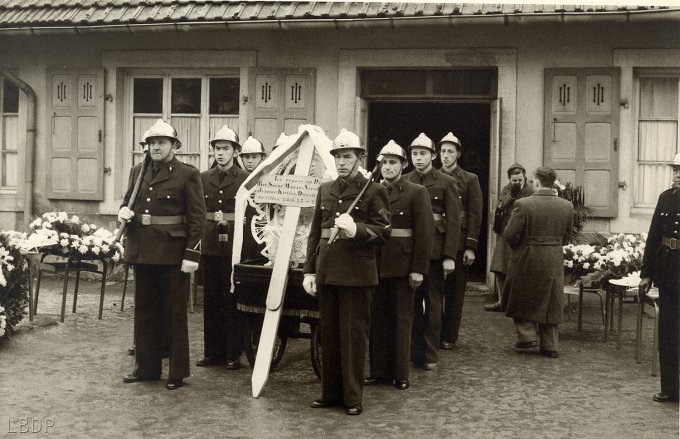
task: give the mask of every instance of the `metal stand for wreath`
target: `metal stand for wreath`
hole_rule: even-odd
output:
[[[51,272],[55,274],[63,274],[64,278],[63,282],[62,299],[60,321],[64,322],[67,295],[69,278],[69,273],[74,270],[76,271],[76,277],[72,313],[76,312],[80,275],[82,271],[90,272],[102,275],[100,298],[98,315],[98,319],[102,319],[104,297],[105,293],[106,277],[109,263],[106,258],[96,259],[102,263],[102,269],[100,272],[98,265],[89,261],[95,261],[91,259],[85,260],[70,257],[64,262],[60,261],[48,262],[44,262],[45,258],[51,254],[45,253],[41,255],[38,270],[35,295],[34,310],[33,314],[37,315],[37,311],[41,280],[41,276],[43,271]]]

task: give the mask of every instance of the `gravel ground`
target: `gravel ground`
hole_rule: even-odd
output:
[[[251,397],[250,366],[234,372],[219,367],[193,368],[184,388],[167,392],[163,382],[124,384],[121,377],[132,371],[134,358],[125,354],[132,341],[132,299],[126,299],[125,311],[120,311],[121,283],[111,283],[107,288],[103,320],[97,320],[99,283],[82,281],[77,314],[70,314],[70,296],[65,324],[57,324],[61,301],[61,280],[54,278],[44,280],[36,324],[22,324],[18,335],[0,345],[0,435],[31,431],[56,437],[77,438],[161,437],[294,438],[305,437],[374,438],[454,437],[475,438],[678,438],[678,404],[656,404],[650,397],[659,390],[658,377],[650,376],[652,319],[645,318],[645,357],[640,365],[634,359],[635,304],[624,304],[623,347],[617,351],[613,337],[604,343],[598,304],[592,296],[586,298],[583,332],[576,332],[576,316],[569,314],[560,331],[560,359],[550,359],[534,354],[515,353],[512,321],[498,313],[483,312],[482,305],[489,299],[475,292],[466,298],[461,339],[455,351],[442,351],[439,368],[432,372],[412,369],[410,390],[400,392],[389,385],[365,388],[363,415],[349,418],[342,409],[312,410],[308,404],[320,396],[320,384],[313,372],[309,358],[309,339],[290,340],[283,359],[258,400]],[[202,314],[198,308],[189,318],[192,363],[202,355]]]

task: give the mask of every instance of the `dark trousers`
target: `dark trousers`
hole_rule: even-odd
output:
[[[349,407],[362,403],[365,358],[368,350],[368,345],[371,299],[374,287],[354,287],[330,285],[317,285],[321,328],[322,366],[322,400],[336,402],[343,401],[345,406]]]
[[[443,306],[442,329],[441,340],[454,343],[458,341],[459,330],[461,322],[466,287],[468,276],[468,268],[463,263],[463,251],[459,251],[456,256],[455,263],[455,271],[448,276],[444,281],[443,292]]]
[[[430,264],[429,273],[416,291],[414,301],[414,317],[413,321],[411,357],[416,365],[421,365],[425,362],[437,362],[441,331],[443,271],[441,260],[431,260]]]
[[[380,283],[373,296],[371,307],[371,317],[369,346],[370,372],[370,377],[401,380],[409,380],[409,367],[411,340],[414,306],[414,290],[410,287],[408,277],[399,277],[397,278],[380,278]]]
[[[241,314],[237,309],[237,299],[235,294],[230,293],[231,283],[231,256],[209,256],[203,255],[201,262],[204,272],[204,356],[209,357],[234,361],[239,359],[242,347],[242,335],[243,322]]]
[[[677,397],[679,393],[679,339],[680,291],[668,289],[660,289],[658,302],[659,306],[659,320],[658,325],[660,376],[661,386],[661,393],[672,396]]]
[[[187,301],[189,289],[190,275],[182,272],[180,266],[165,265],[134,264],[135,286],[135,368],[133,375],[141,377],[160,377],[162,370],[162,348],[164,320],[168,317],[169,368],[168,379],[173,381],[190,376],[189,359],[189,347],[187,321]]]

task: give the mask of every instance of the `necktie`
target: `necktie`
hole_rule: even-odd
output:
[[[348,185],[348,183],[344,180],[341,179],[339,182],[339,189],[341,194],[347,189]]]
[[[218,174],[220,183],[222,183],[226,175],[226,172],[218,171]]]
[[[155,164],[153,165],[152,166],[152,178],[156,176],[160,170],[160,166]]]

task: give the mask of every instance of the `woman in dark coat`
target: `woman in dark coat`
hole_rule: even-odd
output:
[[[517,162],[508,168],[507,173],[509,182],[502,190],[497,203],[494,228],[496,235],[496,244],[490,266],[490,271],[494,273],[495,281],[495,289],[498,299],[496,303],[485,305],[485,310],[490,311],[504,311],[507,300],[502,294],[507,274],[507,267],[512,254],[512,250],[508,244],[503,238],[503,233],[508,222],[515,200],[529,196],[534,192],[533,184],[526,179],[526,171],[524,167]]]

